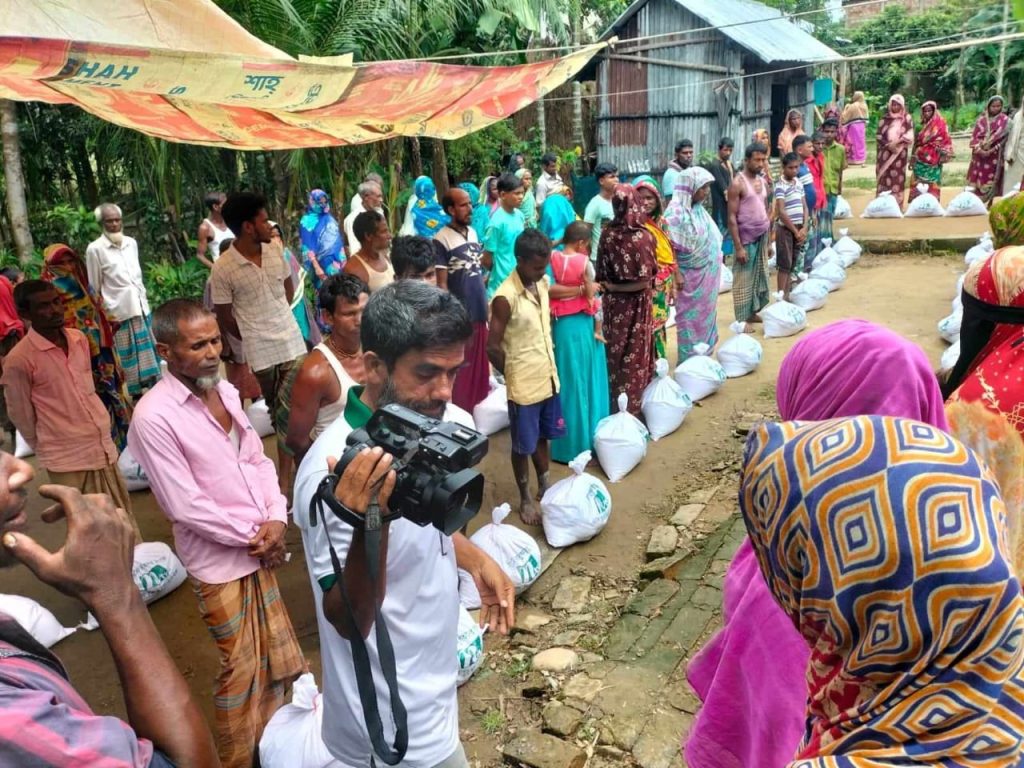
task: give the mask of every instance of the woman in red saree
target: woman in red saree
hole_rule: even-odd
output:
[[[970,144],[972,155],[967,177],[968,182],[987,205],[991,205],[993,198],[1002,194],[1001,173],[1003,162],[1003,151],[1008,136],[1009,118],[1004,111],[1004,99],[998,94],[989,99],[985,110],[978,119],[974,128]]]
[[[628,184],[618,184],[614,191],[612,201],[614,219],[603,227],[597,253],[596,276],[603,293],[604,329],[611,396],[613,403],[623,391],[628,395],[628,410],[635,415],[640,416],[641,395],[653,377],[653,285],[657,271],[655,238],[644,224],[647,217],[636,189]]]
[[[913,201],[920,193],[917,189],[917,185],[922,183],[927,184],[929,193],[939,198],[941,190],[942,166],[953,157],[954,152],[952,140],[946,122],[938,111],[936,101],[926,101],[921,108],[922,124],[914,139],[913,158],[913,176],[908,201]]]
[[[890,98],[887,111],[879,122],[876,138],[877,142],[876,181],[876,195],[888,190],[899,203],[902,210],[909,150],[914,138],[913,122],[906,110],[904,99],[899,93]]]

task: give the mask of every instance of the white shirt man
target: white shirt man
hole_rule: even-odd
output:
[[[382,188],[376,182],[366,181],[359,185],[357,196],[353,199],[350,212],[344,220],[343,225],[345,236],[346,253],[348,257],[360,250],[360,244],[355,235],[354,228],[354,222],[357,215],[366,210],[374,210],[384,216]]]
[[[119,219],[117,231],[106,231],[88,246],[86,252],[86,264],[90,287],[100,295],[109,318],[120,324],[134,317],[149,316],[150,309],[141,269],[137,241],[133,238],[122,233]]]

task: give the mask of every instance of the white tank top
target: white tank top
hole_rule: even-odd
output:
[[[232,232],[226,225],[223,229],[218,228],[211,220],[207,218],[203,222],[209,225],[213,233],[213,238],[209,240],[207,246],[209,259],[214,262],[219,258],[220,252],[220,243],[227,239],[235,237]]]
[[[315,347],[328,361],[340,385],[341,395],[336,401],[323,406],[319,410],[310,436],[313,441],[343,413],[349,389],[358,383],[349,375],[340,362],[325,343],[322,342]]]

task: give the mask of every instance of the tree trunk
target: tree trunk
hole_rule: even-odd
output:
[[[583,111],[582,84],[575,78],[571,85],[573,111],[572,116],[572,139],[574,146],[580,148],[579,158],[587,157],[587,149],[585,145],[585,139],[583,125]],[[572,14],[572,43],[575,50],[580,44],[580,32],[582,12],[581,5],[578,0],[573,3]]]
[[[95,174],[92,167],[89,151],[83,138],[79,137],[73,141],[71,148],[71,157],[78,189],[79,195],[83,200],[87,208],[95,208],[99,202],[99,194]]]
[[[536,103],[537,109],[537,121],[536,130],[541,152],[543,153],[547,151],[546,118],[545,102],[542,96]]]
[[[1006,56],[1008,41],[1004,40],[999,44],[999,52],[997,68],[997,76],[995,94],[1003,94],[1005,72]],[[1002,27],[1001,34],[1007,34],[1008,30],[1008,23],[1010,12],[1010,0],[1004,0],[1003,4]]]
[[[410,159],[412,175],[415,179],[423,174],[423,165],[420,142],[418,137],[413,137],[409,139],[410,145]]]
[[[33,242],[29,224],[25,184],[21,159],[16,105],[12,101],[0,100],[0,134],[2,138],[7,207],[17,254],[20,263],[27,264],[31,261],[33,254]]]
[[[444,140],[435,138],[431,139],[433,152],[433,177],[437,190],[439,200],[450,189],[447,164],[446,151]]]

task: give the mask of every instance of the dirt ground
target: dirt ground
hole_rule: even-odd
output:
[[[732,426],[742,412],[772,413],[777,370],[784,355],[798,338],[764,340],[764,363],[752,376],[728,381],[720,392],[696,407],[678,432],[650,445],[646,460],[620,483],[611,486],[613,509],[607,528],[594,540],[563,551],[543,577],[523,596],[523,604],[537,603],[554,589],[565,575],[583,570],[596,575],[602,584],[633,584],[651,528],[690,491],[701,486],[720,464],[737,459],[742,443],[732,435]],[[919,344],[936,364],[945,346],[936,332],[936,322],[949,313],[958,274],[962,266],[962,254],[866,256],[850,273],[846,286],[831,295],[827,307],[810,315],[811,329],[846,317],[863,317],[890,327]],[[187,584],[150,608],[154,621],[208,717],[212,717],[211,684],[217,665],[216,650],[197,612],[195,597]],[[78,631],[55,647],[80,692],[98,712],[123,716],[125,711],[115,670],[100,632]],[[470,755],[481,767],[501,762],[495,748],[510,725],[488,725],[482,714],[491,704],[515,694],[510,677],[486,662],[484,672],[460,690],[461,725]],[[292,526],[289,537],[293,560],[280,571],[281,590],[312,668],[320,681],[320,660],[311,595],[298,533]],[[53,611],[64,625],[73,626],[86,617],[80,604],[37,582],[26,569],[19,567],[3,573],[3,592],[31,596]],[[482,468],[487,478],[485,510],[514,497],[507,431],[494,437]],[[170,528],[148,492],[132,494],[134,510],[146,539],[171,542]],[[30,533],[54,549],[64,536],[63,523],[48,527],[37,520],[44,502],[34,495],[29,507]],[[723,295],[719,303],[719,326],[725,338],[732,315],[731,296]],[[484,647],[499,659],[510,641],[488,635]],[[536,718],[528,706],[509,710],[509,720]],[[553,475],[560,478],[568,473],[566,466],[554,465]],[[480,514],[472,528],[485,522]]]

